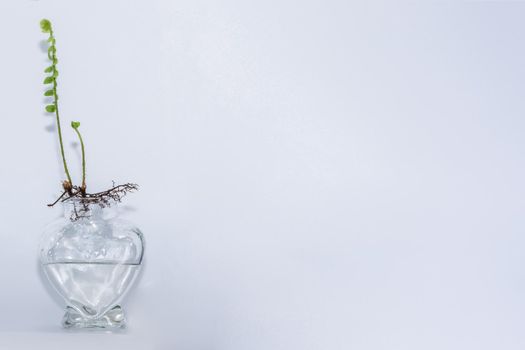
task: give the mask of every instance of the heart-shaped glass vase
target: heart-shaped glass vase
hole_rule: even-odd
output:
[[[45,230],[40,247],[40,258],[44,271],[54,288],[66,302],[66,311],[62,323],[65,328],[119,328],[125,325],[124,312],[119,304],[126,293],[134,283],[140,270],[144,253],[144,239],[141,231],[129,222],[118,218],[114,215],[115,211],[103,208],[97,204],[89,204],[73,199],[65,202],[65,216],[49,225]]]

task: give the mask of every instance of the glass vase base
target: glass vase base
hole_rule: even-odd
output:
[[[90,329],[116,329],[125,327],[125,317],[123,309],[118,305],[117,305],[99,317],[87,317],[79,312],[74,308],[67,306],[62,322],[62,327],[70,329],[72,328],[77,329],[83,329],[81,328]],[[89,310],[89,308],[85,307],[85,309]]]

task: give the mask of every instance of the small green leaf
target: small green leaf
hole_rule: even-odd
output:
[[[54,55],[55,51],[56,53],[56,48],[54,46],[50,46],[48,49],[48,57],[51,61],[53,59]]]
[[[49,84],[53,83],[54,79],[54,77],[52,76],[48,77],[46,77],[43,83],[45,84]]]
[[[54,37],[52,36],[51,36],[46,40],[50,43],[52,44],[50,45],[55,45],[56,43],[56,41]]]
[[[54,67],[52,66],[47,67],[44,71],[45,73],[49,73],[53,71]]]
[[[76,129],[80,126],[80,122],[74,121],[71,122],[71,127],[75,129]]]
[[[53,60],[52,61],[53,65],[56,65],[58,63],[58,59],[55,57],[51,59]]]
[[[55,78],[58,77],[59,73],[58,70],[55,69],[52,76],[53,77]]]
[[[50,113],[52,113],[56,111],[56,106],[54,105],[47,105],[45,108],[46,111]]]
[[[44,95],[47,96],[53,96],[54,94],[54,90],[52,89],[50,90],[45,91]]]
[[[50,21],[46,19],[43,19],[40,21],[40,25],[42,32],[47,33],[51,32],[52,28],[51,23]]]

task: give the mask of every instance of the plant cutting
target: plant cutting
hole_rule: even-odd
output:
[[[80,131],[80,122],[72,121],[70,125],[79,141],[81,149],[82,176],[80,184],[75,185],[70,174],[64,148],[63,135],[59,110],[59,96],[57,92],[58,77],[56,40],[51,22],[44,18],[40,23],[42,32],[48,34],[47,42],[48,46],[47,54],[50,64],[44,71],[47,75],[43,81],[47,88],[43,94],[51,101],[45,106],[45,112],[54,114],[62,164],[65,177],[62,182],[61,194],[49,207],[62,203],[64,207],[65,217],[56,220],[46,228],[40,247],[40,258],[44,271],[50,282],[66,302],[66,311],[62,323],[65,328],[119,328],[125,325],[124,313],[120,304],[127,291],[132,287],[140,270],[144,253],[144,239],[140,230],[129,222],[109,214],[110,208],[122,200],[125,195],[138,189],[138,185],[131,183],[120,184],[103,191],[89,192],[86,180],[86,154],[84,140]]]

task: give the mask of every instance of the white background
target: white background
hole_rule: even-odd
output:
[[[525,3],[516,2],[370,2],[289,0],[279,1],[101,1],[1,1],[0,8],[1,55],[0,112],[0,349],[73,348],[241,350],[372,349],[523,349],[525,308],[524,225],[525,195]],[[144,230],[147,241],[147,262],[140,282],[125,303],[130,327],[123,334],[67,333],[58,326],[64,309],[44,285],[37,263],[37,247],[43,227],[61,213],[44,205],[60,194],[61,171],[52,115],[43,114],[43,73],[46,63],[38,21],[44,16],[54,21],[59,59],[59,91],[68,155],[77,180],[80,154],[68,122],[79,119],[87,147],[88,184],[92,190],[103,190],[115,182],[139,182],[141,191],[126,198],[122,213]]]

